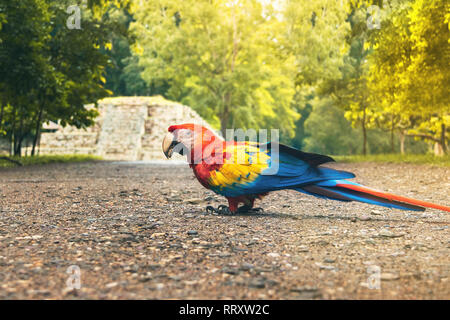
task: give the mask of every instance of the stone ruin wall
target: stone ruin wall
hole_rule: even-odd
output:
[[[168,101],[160,97],[122,97],[120,98],[108,98],[100,101],[98,105],[99,115],[94,126],[84,129],[79,129],[72,127],[58,127],[56,132],[47,132],[42,134],[40,145],[40,154],[87,154],[99,156],[106,160],[125,160],[129,161],[146,160],[164,160],[165,157],[161,149],[161,143],[170,125],[191,122],[204,125],[210,127],[197,113],[187,106]],[[180,155],[176,160],[182,159]]]

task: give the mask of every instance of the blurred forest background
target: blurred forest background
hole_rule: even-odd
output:
[[[97,0],[78,1],[70,0],[0,0],[0,135],[12,144],[12,154],[21,155],[24,143],[32,143],[34,153],[43,122],[51,121],[82,128],[92,125],[97,114],[95,110],[87,110],[83,106],[107,96],[160,95],[192,107],[216,128],[279,128],[283,142],[308,151],[337,155],[393,153],[422,153],[447,154],[450,131],[450,103],[449,99],[450,69],[450,2],[446,0],[276,0],[117,0],[113,1]]]

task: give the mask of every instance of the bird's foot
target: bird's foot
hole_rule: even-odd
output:
[[[212,214],[214,213],[222,215],[231,215],[233,214],[230,210],[226,205],[219,205],[218,208],[215,208],[211,206],[207,206],[206,208],[206,212]]]
[[[250,212],[259,213],[264,213],[264,209],[260,207],[255,207],[257,208],[252,208]]]
[[[247,206],[242,206],[238,208],[237,213],[263,213],[264,211],[264,209],[259,207],[255,208],[254,208]]]

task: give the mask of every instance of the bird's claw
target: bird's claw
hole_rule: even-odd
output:
[[[230,210],[228,206],[224,205],[219,205],[218,208],[218,213],[224,215],[231,215],[233,214]]]
[[[243,206],[238,208],[238,213],[263,213],[264,211],[264,209],[259,207],[255,208],[252,208],[248,206]]]
[[[207,206],[206,208],[206,212],[209,213],[214,214],[229,215],[233,214],[230,210],[226,205],[219,205],[218,208],[215,208],[211,206]]]
[[[207,206],[206,209],[206,213],[209,214],[231,215],[235,214],[230,210],[228,206],[224,205],[220,205],[216,208],[215,208],[211,206]],[[251,208],[248,206],[240,206],[236,212],[237,213],[263,213],[264,209],[259,207],[255,208]]]
[[[207,206],[206,209],[205,208],[207,214],[210,214],[217,213],[217,209],[211,206]]]

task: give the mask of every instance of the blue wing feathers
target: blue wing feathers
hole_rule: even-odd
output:
[[[250,183],[244,183],[239,181],[223,188],[219,191],[223,196],[234,197],[247,194],[258,194],[276,190],[297,188],[301,186],[323,181],[354,178],[354,174],[329,168],[313,166],[306,162],[290,154],[280,151],[279,156],[275,161],[271,155],[269,162],[270,166],[267,171],[275,165],[279,168],[274,174],[267,174],[263,171],[260,176]]]
[[[281,145],[279,151],[277,155],[271,155],[272,149],[268,151],[269,158],[267,164],[269,168],[263,170],[257,178],[251,182],[246,179],[237,178],[235,182],[218,188],[216,192],[227,197],[235,197],[252,194],[260,194],[283,189],[292,189],[303,193],[321,198],[343,201],[356,201],[393,208],[408,210],[418,210],[423,211],[422,207],[407,204],[379,196],[375,196],[361,191],[356,191],[350,188],[345,188],[345,185],[362,185],[346,180],[356,177],[353,173],[317,166],[323,163],[334,160],[326,156],[305,153],[295,149]],[[251,151],[250,156],[250,166],[255,153]],[[250,172],[245,177],[249,178]]]

